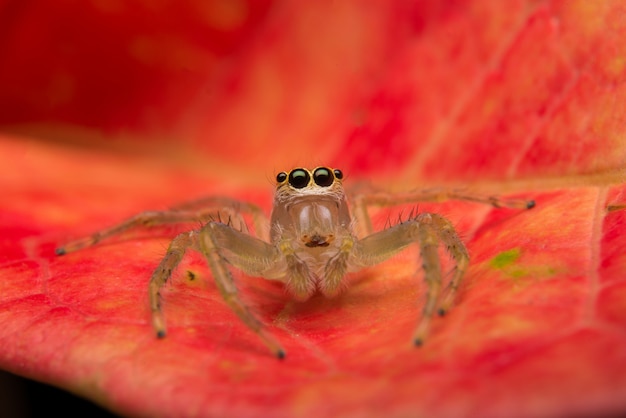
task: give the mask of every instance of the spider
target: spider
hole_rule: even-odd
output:
[[[451,191],[420,191],[394,195],[374,190],[348,197],[343,186],[342,170],[320,166],[313,169],[299,168],[277,174],[273,206],[269,223],[269,239],[262,237],[267,221],[261,209],[253,204],[223,197],[211,197],[181,205],[170,210],[143,212],[111,228],[105,229],[56,249],[56,255],[62,255],[97,244],[103,240],[131,229],[201,220],[203,227],[176,235],[150,280],[148,291],[154,331],[159,339],[167,336],[160,291],[189,248],[199,251],[207,261],[218,288],[226,303],[243,322],[262,339],[276,357],[282,359],[287,354],[280,343],[250,311],[240,296],[228,266],[234,266],[249,275],[282,282],[295,299],[304,301],[318,291],[329,298],[337,295],[346,285],[345,274],[380,263],[413,244],[418,244],[427,290],[422,315],[413,333],[413,343],[417,346],[424,344],[433,314],[444,315],[452,306],[458,289],[469,263],[468,251],[449,220],[435,213],[411,213],[408,218],[375,233],[367,210],[370,205],[381,207],[425,201],[440,201],[450,199],[475,201],[498,207],[529,209],[535,206],[534,201],[501,199],[494,197],[478,197]],[[442,276],[438,248],[442,242],[455,264],[447,291],[439,303],[442,284]],[[258,237],[233,227],[230,218],[241,218],[243,213],[251,214]],[[220,213],[228,215],[229,222],[222,222]],[[348,199],[354,210],[354,218],[349,212]]]

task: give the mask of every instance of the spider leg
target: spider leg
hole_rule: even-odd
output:
[[[469,255],[464,245],[449,221],[440,215],[432,214],[426,214],[422,219],[423,225],[429,225],[420,231],[419,235],[421,255],[425,274],[425,279],[428,285],[427,301],[424,307],[422,319],[418,325],[414,334],[414,344],[418,346],[422,344],[429,331],[431,319],[435,311],[441,288],[441,269],[437,250],[440,240],[455,262],[454,272],[448,287],[447,293],[439,306],[438,312],[441,316],[449,311],[453,304],[458,290],[469,263]]]
[[[182,260],[188,248],[196,245],[198,231],[192,231],[183,233],[174,238],[169,246],[165,256],[153,273],[149,283],[149,301],[152,314],[152,324],[158,338],[164,338],[166,335],[166,328],[161,306],[160,302],[161,298],[160,294],[160,290],[171,276],[174,270]]]
[[[426,221],[432,221],[432,216],[427,215],[422,218],[422,223],[417,232],[417,236],[420,248],[420,252],[422,260],[422,267],[424,271],[424,278],[427,284],[426,301],[423,307],[422,316],[414,333],[413,340],[415,345],[422,345],[430,327],[431,319],[435,311],[437,302],[441,291],[442,281],[441,267],[438,252],[439,241],[438,236],[431,223]]]
[[[281,252],[275,247],[259,239],[238,231],[226,225],[215,222],[210,222],[199,232],[198,245],[212,272],[217,286],[225,301],[243,322],[262,339],[276,357],[280,359],[285,358],[285,351],[280,344],[266,328],[250,311],[241,299],[231,273],[226,266],[227,262],[249,274],[272,279],[282,280],[286,270],[286,262]]]
[[[615,202],[615,203],[608,204],[606,208],[607,212],[612,212],[621,210],[626,209],[626,203],[622,202]]]
[[[449,253],[456,262],[452,277],[448,286],[447,291],[440,305],[438,313],[442,316],[448,312],[454,303],[460,284],[469,264],[469,255],[465,246],[459,237],[450,221],[438,215],[436,216],[431,216],[434,228]]]
[[[187,249],[191,247],[198,249],[204,256],[212,272],[218,288],[225,301],[241,320],[263,340],[277,358],[285,358],[285,352],[281,345],[265,327],[250,311],[240,298],[239,293],[226,263],[229,263],[249,274],[280,280],[284,274],[285,269],[280,253],[271,245],[259,239],[238,231],[228,225],[217,222],[210,222],[199,231],[186,232],[177,236],[170,245],[165,256],[152,275],[149,286],[149,297],[152,314],[152,323],[158,338],[166,337],[166,326],[160,302],[160,290],[170,277],[173,271],[183,258]]]
[[[493,196],[473,194],[455,190],[441,189],[421,190],[409,192],[393,194],[386,192],[374,190],[364,190],[362,186],[358,193],[351,196],[351,201],[354,215],[359,225],[362,229],[361,233],[365,236],[370,235],[373,231],[373,227],[368,212],[368,207],[373,206],[383,207],[422,202],[441,202],[449,200],[457,200],[468,201],[490,205],[496,208],[531,209],[535,206],[535,200],[509,199]]]
[[[221,217],[220,212],[226,213],[228,219],[238,219],[243,223],[242,213],[248,213],[252,215],[256,234],[266,234],[267,229],[267,222],[260,208],[255,205],[223,197],[215,197],[196,201],[177,206],[169,210],[161,211],[145,211],[111,227],[96,232],[88,236],[75,240],[57,248],[54,252],[58,255],[62,255],[92,246],[112,237],[120,235],[133,230],[150,228],[161,225],[200,222],[206,222],[215,217]]]
[[[349,258],[355,244],[355,239],[353,235],[345,233],[338,253],[328,260],[324,269],[325,273],[324,275],[325,279],[321,284],[321,290],[324,295],[330,297],[337,295],[342,290],[342,286],[346,283],[342,281],[348,270],[348,266]]]
[[[169,211],[145,211],[109,228],[103,229],[85,237],[70,242],[56,249],[55,252],[58,255],[63,255],[83,249],[97,244],[104,240],[138,228],[149,228],[159,225],[192,222],[199,220],[197,212]]]
[[[357,268],[375,265],[396,254],[414,242],[419,245],[425,281],[427,285],[426,300],[423,309],[422,316],[414,332],[413,341],[415,345],[421,345],[427,336],[433,314],[436,310],[442,284],[442,278],[441,267],[438,252],[438,246],[442,241],[455,263],[455,270],[450,286],[450,290],[439,310],[441,314],[449,309],[454,299],[455,294],[469,263],[469,256],[465,247],[448,220],[437,214],[424,213],[390,228],[373,234],[356,242],[349,265]]]
[[[268,234],[269,230],[268,221],[262,209],[258,206],[254,204],[222,196],[209,196],[191,201],[172,207],[173,210],[192,211],[206,211],[207,208],[212,208],[214,212],[216,208],[226,208],[234,214],[247,213],[251,215],[256,235],[262,239],[269,240]]]

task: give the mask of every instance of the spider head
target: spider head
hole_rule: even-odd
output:
[[[326,247],[333,243],[340,229],[348,227],[351,223],[342,182],[343,175],[340,170],[323,167],[318,167],[312,170],[297,167],[289,172],[280,172],[276,178],[277,184],[271,221],[272,225],[272,240],[275,242],[285,235],[300,242],[309,248]]]

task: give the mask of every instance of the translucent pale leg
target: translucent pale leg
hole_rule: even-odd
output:
[[[455,262],[455,270],[451,283],[450,290],[439,311],[443,313],[449,308],[469,263],[469,256],[465,247],[448,220],[438,215],[425,213],[382,231],[372,234],[356,243],[353,257],[349,262],[357,266],[369,266],[377,264],[397,253],[413,243],[418,243],[420,250],[425,281],[427,285],[426,300],[423,309],[422,316],[414,332],[413,341],[415,345],[421,345],[427,336],[430,326],[431,319],[436,309],[442,285],[442,275],[438,252],[439,242],[443,242],[446,248]]]
[[[211,221],[199,231],[185,232],[175,237],[158,267],[154,271],[149,284],[149,301],[152,314],[152,324],[158,338],[166,337],[166,325],[161,305],[160,290],[170,277],[183,258],[188,248],[198,249],[203,253],[212,271],[218,287],[226,302],[248,327],[258,334],[278,358],[285,357],[285,351],[278,342],[252,314],[241,300],[230,273],[225,265],[226,259],[222,253],[226,254],[230,263],[250,274],[275,279],[285,275],[286,267],[280,253],[271,245],[246,233],[233,229],[229,224],[239,221],[243,225],[242,213],[249,213],[252,217],[256,233],[264,236],[268,235],[267,221],[260,208],[255,205],[223,197],[210,197],[186,203],[165,211],[149,211],[141,213],[114,226],[96,232],[86,237],[76,240],[56,249],[57,256],[89,247],[109,238],[137,229],[146,229],[159,225]],[[212,222],[214,218],[220,222]]]
[[[256,234],[267,234],[267,221],[260,209],[255,205],[223,197],[211,197],[186,203],[165,211],[149,211],[143,212],[109,228],[98,231],[88,236],[68,243],[54,250],[57,255],[62,255],[92,246],[112,237],[120,235],[133,230],[146,229],[160,225],[196,222],[204,223],[214,218],[221,220],[223,214],[225,222],[237,221],[242,225],[244,225],[241,213],[251,213],[253,220]]]
[[[231,274],[226,265],[226,261],[247,273],[264,277],[275,278],[285,271],[285,261],[280,252],[273,246],[263,241],[233,229],[225,224],[210,222],[200,231],[199,240],[199,247],[207,261],[213,274],[217,286],[225,301],[243,322],[262,339],[276,357],[280,359],[284,358],[286,354],[281,345],[265,327],[249,310],[241,299]],[[226,254],[220,249],[227,248]]]
[[[258,319],[250,311],[241,299],[231,274],[226,265],[227,262],[249,274],[276,279],[285,273],[284,259],[275,247],[261,240],[234,229],[228,225],[216,222],[210,222],[200,230],[181,234],[173,240],[161,262],[154,272],[150,281],[149,290],[150,305],[152,312],[152,324],[158,337],[163,338],[166,334],[165,322],[160,303],[160,291],[184,256],[187,248],[194,247],[203,254],[210,268],[217,286],[225,302],[244,323],[262,339],[276,357],[285,358],[285,351],[280,344]]]
[[[196,247],[197,231],[183,233],[179,235],[171,242],[165,255],[158,266],[153,273],[149,283],[149,301],[152,314],[152,324],[158,338],[164,338],[166,335],[166,327],[160,302],[161,301],[160,290],[167,281],[171,277],[172,273],[184,257],[186,250],[190,247]]]
[[[607,206],[607,212],[612,212],[626,209],[626,203],[622,202],[616,202],[608,205]]]
[[[255,235],[261,239],[268,241],[269,229],[269,225],[268,220],[261,208],[256,205],[227,197],[220,197],[210,196],[196,200],[184,203],[173,207],[172,210],[193,211],[199,211],[207,213],[215,212],[216,210],[226,210],[226,216],[237,216],[242,213],[249,213],[252,217],[253,223],[255,230]]]
[[[368,213],[368,207],[372,206],[385,207],[406,204],[424,202],[441,202],[449,200],[458,200],[475,202],[490,205],[497,208],[530,209],[535,206],[534,200],[512,199],[506,199],[495,196],[488,196],[474,195],[453,190],[437,189],[425,190],[395,194],[391,194],[386,192],[374,191],[369,192],[365,190],[361,193],[353,195],[351,200],[352,206],[352,211],[361,229],[361,236],[365,236],[370,235],[373,231],[371,220]]]
[[[343,279],[347,272],[349,259],[355,244],[355,237],[349,233],[345,233],[338,253],[328,260],[325,266],[325,279],[321,284],[321,290],[324,295],[328,297],[332,297],[338,294],[342,289],[346,282]]]

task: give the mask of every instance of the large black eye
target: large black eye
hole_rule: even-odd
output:
[[[293,187],[298,189],[306,187],[310,181],[310,176],[308,172],[303,169],[299,168],[291,171],[289,175],[289,184]]]
[[[329,169],[322,167],[315,169],[313,174],[313,178],[315,183],[319,186],[323,187],[327,187],[331,185],[334,181],[333,175]]]
[[[342,179],[343,177],[343,172],[341,170],[337,169],[336,168],[333,172],[336,178],[338,179]]]
[[[276,177],[277,184],[278,183],[283,183],[287,178],[287,174],[284,172],[280,172]]]

